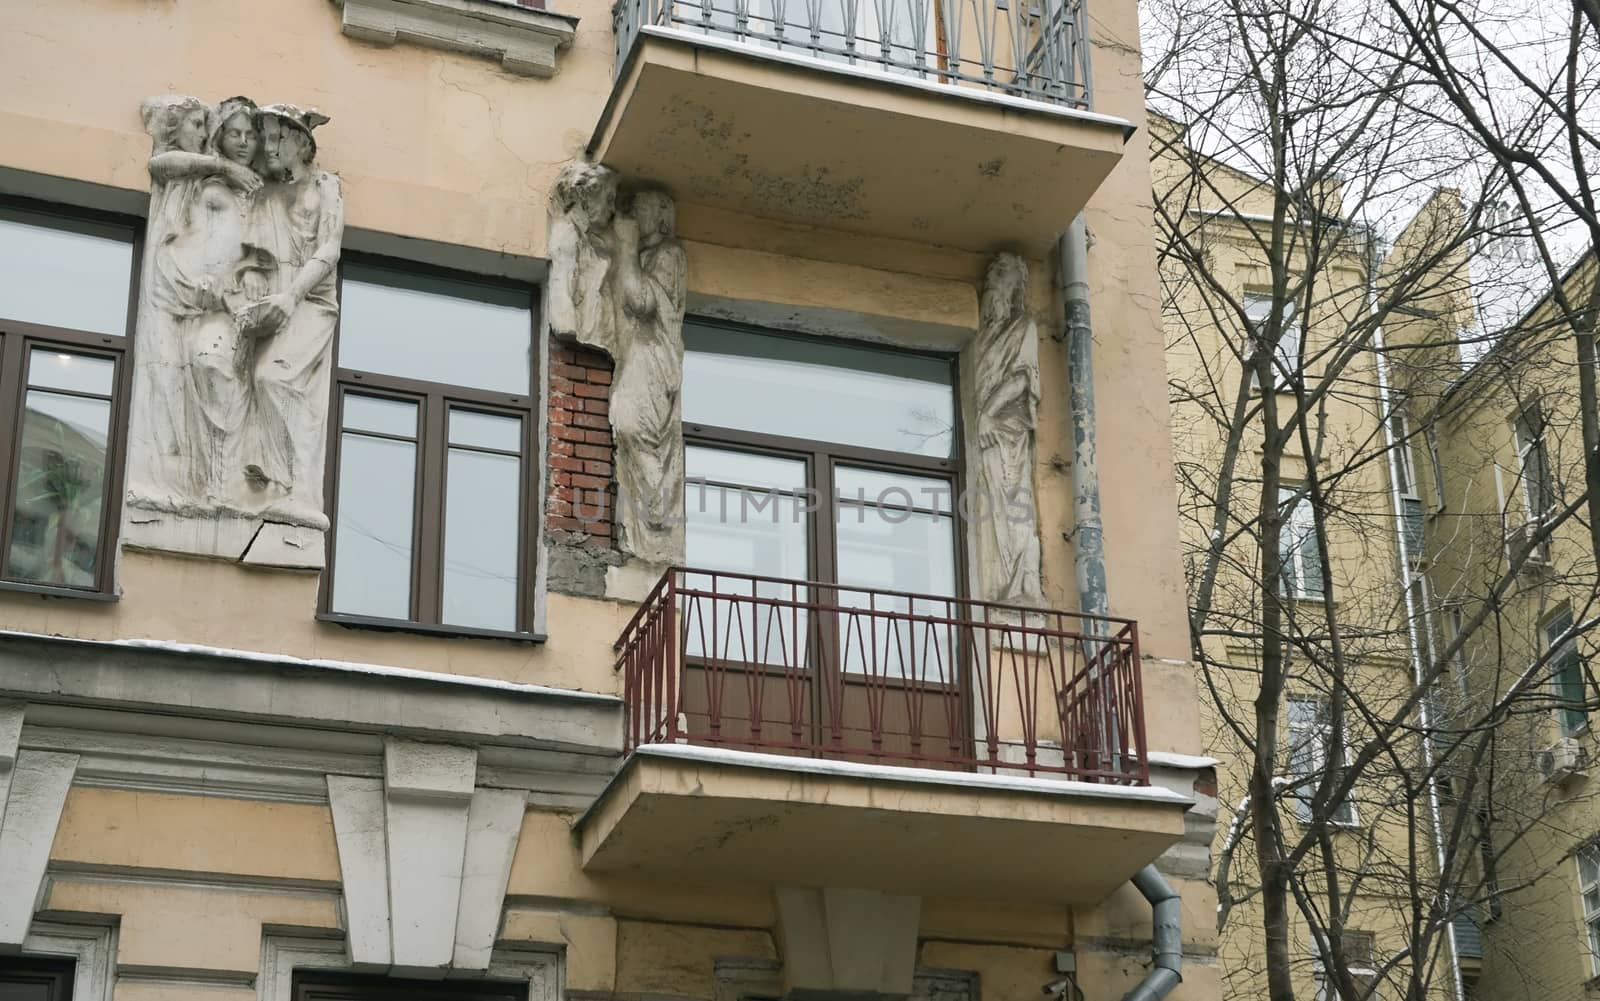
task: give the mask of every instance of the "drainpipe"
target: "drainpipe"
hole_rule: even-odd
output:
[[[1073,447],[1072,474],[1074,501],[1074,570],[1081,612],[1091,615],[1106,615],[1108,610],[1103,531],[1100,513],[1095,402],[1093,388],[1092,339],[1087,278],[1087,240],[1084,216],[1077,215],[1059,241],[1057,257],[1064,296],[1071,432]],[[1181,899],[1153,863],[1142,868],[1131,881],[1152,907],[1152,949],[1155,966],[1122,1001],[1162,1001],[1181,981]]]
[[[1412,561],[1405,530],[1404,503],[1399,491],[1401,447],[1412,447],[1396,440],[1391,419],[1392,398],[1383,330],[1381,324],[1373,329],[1373,349],[1376,365],[1378,402],[1389,463],[1391,505],[1396,520],[1397,544],[1414,684],[1420,689],[1428,666],[1424,662],[1423,632],[1417,628],[1428,610],[1419,607],[1413,589]],[[1437,784],[1431,780],[1427,784],[1428,809],[1442,890],[1447,864],[1443,835],[1442,811]],[[1454,924],[1452,918],[1444,926],[1450,970],[1451,997],[1459,1001],[1465,997]],[[1368,226],[1365,233],[1367,256],[1367,296],[1369,309],[1376,313],[1378,306],[1376,272],[1379,265],[1376,233]],[[1426,697],[1419,699],[1418,714],[1423,733],[1421,744],[1425,768],[1431,774],[1435,766],[1432,730],[1434,724],[1430,702]]]

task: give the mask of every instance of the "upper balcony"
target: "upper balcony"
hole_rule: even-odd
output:
[[[1187,799],[1149,785],[1136,624],[955,598],[681,568],[667,573],[616,643],[624,683],[626,764],[581,823],[584,866],[597,872],[644,872],[671,878],[816,886],[820,858],[833,885],[919,895],[1098,901],[1180,837]]]
[[[1118,161],[1131,124],[1092,112],[1084,0],[618,0],[614,10],[617,51],[615,86],[588,148],[593,158],[629,176],[665,184],[681,200],[718,209],[880,236],[986,252],[1004,244],[1041,252],[1085,203]]]

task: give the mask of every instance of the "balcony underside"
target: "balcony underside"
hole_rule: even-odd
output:
[[[645,27],[623,65],[589,148],[593,158],[629,178],[663,184],[681,201],[762,217],[982,252],[1007,247],[1041,255],[1116,165],[1132,127],[1120,119],[879,71],[668,27]]]
[[[595,874],[642,875],[712,884],[736,882],[807,886],[846,886],[908,895],[1088,902],[1100,901],[1182,836],[1188,800],[1166,790],[854,764],[680,745],[652,745],[638,749],[579,824],[584,868]]]

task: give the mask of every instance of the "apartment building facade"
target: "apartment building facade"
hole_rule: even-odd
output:
[[[1439,924],[1422,940],[1414,923],[1416,901],[1439,886],[1436,828],[1425,797],[1411,792],[1426,770],[1419,717],[1401,709],[1416,689],[1412,625],[1424,620],[1405,600],[1411,575],[1395,500],[1414,496],[1414,469],[1385,438],[1395,405],[1369,325],[1381,270],[1393,270],[1370,234],[1345,220],[1334,194],[1311,223],[1300,200],[1286,213],[1283,233],[1273,236],[1279,200],[1268,183],[1190,146],[1179,124],[1156,117],[1152,162],[1164,233],[1163,300],[1182,531],[1193,600],[1213,559],[1205,609],[1202,725],[1207,753],[1218,759],[1218,814],[1212,870],[1221,897],[1219,963],[1224,995],[1237,998],[1266,996],[1268,963],[1256,829],[1248,789],[1259,743],[1275,743],[1275,812],[1283,826],[1279,852],[1298,852],[1288,935],[1295,996],[1322,1000],[1344,996],[1326,966],[1328,928],[1342,927],[1343,961],[1361,998],[1412,996],[1414,968],[1428,997],[1456,997],[1449,933]],[[1282,645],[1284,683],[1275,732],[1262,732],[1257,700],[1263,686],[1264,638],[1274,627]],[[1322,807],[1314,793],[1328,776],[1338,783],[1359,752],[1378,740],[1389,752],[1362,769],[1347,791]],[[1261,582],[1263,545],[1275,548],[1282,571],[1278,626],[1268,626]],[[1281,316],[1268,390],[1246,361],[1276,308]],[[1278,465],[1280,531],[1270,538],[1261,527],[1263,471],[1269,454]],[[1423,211],[1395,243],[1405,248],[1426,238],[1434,215]],[[1283,442],[1268,443],[1262,410],[1270,401]],[[1396,299],[1429,299],[1430,281]],[[1341,701],[1337,742],[1331,705]]]
[[[1450,776],[1471,862],[1457,936],[1466,986],[1472,997],[1584,998],[1600,973],[1600,938],[1591,930],[1596,922],[1594,838],[1598,823],[1592,787],[1593,629],[1596,555],[1587,528],[1577,361],[1569,322],[1553,294],[1548,294],[1485,352],[1467,364],[1449,333],[1471,326],[1472,314],[1445,307],[1396,327],[1394,337],[1413,348],[1418,363],[1396,367],[1396,384],[1405,391],[1407,417],[1432,433],[1415,435],[1411,444],[1420,470],[1418,568],[1425,582],[1430,622],[1425,637],[1431,655],[1449,662],[1441,696],[1445,730],[1466,746],[1476,721],[1496,719],[1495,740],[1473,759],[1477,767],[1453,769]],[[1584,258],[1564,277],[1562,286],[1573,317],[1593,308],[1594,263]]]
[[[1186,643],[1149,211],[1150,187],[1134,3],[689,4],[669,1],[301,0],[135,5],[98,1],[10,10],[0,50],[0,256],[0,996],[8,999],[739,998],[1217,997],[1206,856],[1215,810]],[[1081,212],[1087,241],[1057,238]]]

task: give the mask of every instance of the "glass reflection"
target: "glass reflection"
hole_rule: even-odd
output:
[[[10,577],[33,582],[87,588],[95,587],[98,568],[98,546],[105,490],[106,448],[111,408],[110,402],[31,390],[26,396],[7,567]]]

